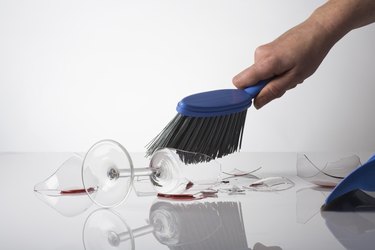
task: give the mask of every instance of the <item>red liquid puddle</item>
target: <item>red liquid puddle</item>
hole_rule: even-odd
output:
[[[65,190],[61,190],[60,193],[62,195],[72,195],[77,194],[75,195],[81,194],[92,193],[97,190],[95,189],[97,188],[91,187],[87,189],[87,192],[86,189],[77,189]]]
[[[157,196],[161,198],[164,198],[176,200],[193,200],[198,199],[192,194],[166,194],[158,193]]]
[[[167,194],[159,193],[156,195],[160,198],[170,199],[175,200],[188,200],[186,201],[193,200],[197,200],[206,198],[211,197],[217,197],[217,192],[207,192],[203,191],[195,194]]]

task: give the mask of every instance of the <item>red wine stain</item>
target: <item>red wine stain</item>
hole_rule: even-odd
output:
[[[67,195],[82,194],[86,194],[86,189],[71,189],[67,190],[61,190],[60,193],[62,195]],[[91,187],[87,189],[88,194],[89,193],[93,193],[96,189],[93,187]]]
[[[168,194],[158,193],[157,196],[161,198],[164,198],[178,200],[192,200],[197,199],[193,196],[195,195],[189,194]]]
[[[210,197],[217,197],[217,191],[212,192],[210,191],[204,191],[194,194],[169,194],[159,193],[158,192],[157,197],[162,198],[176,200],[198,200]]]

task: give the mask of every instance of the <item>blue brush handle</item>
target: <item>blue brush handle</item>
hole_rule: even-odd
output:
[[[260,92],[271,80],[272,79],[268,79],[266,80],[262,80],[260,81],[256,84],[252,86],[245,88],[244,91],[250,95],[252,100],[254,98],[260,93]]]

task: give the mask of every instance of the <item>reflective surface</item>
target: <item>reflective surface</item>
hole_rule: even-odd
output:
[[[191,201],[173,201],[156,197],[155,193],[142,192],[143,196],[137,196],[138,192],[131,192],[126,202],[112,210],[102,210],[95,204],[74,213],[65,214],[51,208],[51,204],[65,204],[63,200],[43,202],[33,190],[35,183],[46,178],[46,173],[51,173],[73,155],[69,153],[34,153],[10,154],[2,153],[0,157],[1,176],[0,187],[1,193],[0,222],[0,249],[250,249],[254,250],[271,249],[372,249],[375,235],[375,213],[350,213],[320,212],[320,208],[331,189],[317,187],[297,176],[296,168],[297,154],[291,153],[240,153],[220,160],[223,171],[229,172],[236,168],[247,171],[263,167],[254,174],[261,178],[279,176],[288,178],[294,182],[294,187],[286,190],[271,192],[250,191],[229,193],[219,192],[217,197]],[[134,165],[147,166],[149,159],[145,159],[142,153],[131,153]],[[366,161],[369,154],[361,156],[361,161]],[[75,195],[74,199],[84,198],[84,196]]]

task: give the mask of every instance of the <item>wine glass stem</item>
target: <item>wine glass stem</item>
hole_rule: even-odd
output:
[[[145,168],[134,168],[133,170],[134,176],[149,176],[153,174],[154,172],[153,170],[147,167]],[[131,170],[129,169],[120,169],[119,172],[119,177],[130,177],[131,175]]]
[[[136,229],[132,230],[132,236],[135,238],[145,235],[146,235],[154,231],[154,227],[151,225],[146,225],[141,227],[140,227]],[[120,242],[126,241],[130,239],[130,237],[131,237],[129,232],[125,232],[118,234],[118,235]]]

